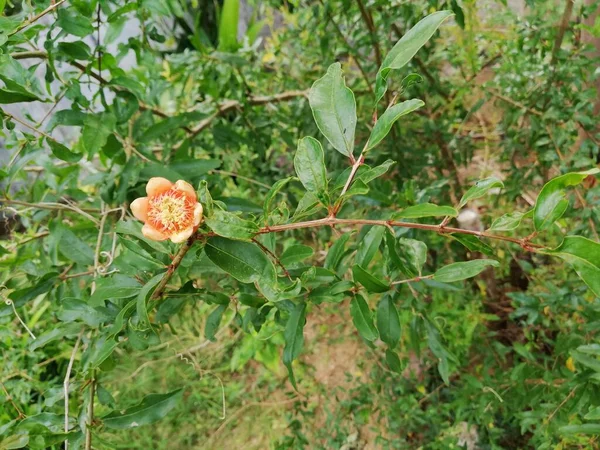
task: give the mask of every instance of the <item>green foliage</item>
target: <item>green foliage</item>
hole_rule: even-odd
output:
[[[558,26],[563,3],[534,1],[522,19],[499,1],[491,17],[474,1],[332,2],[147,1],[115,2],[0,2],[0,95],[3,153],[0,169],[0,359],[0,448],[86,448],[456,448],[595,448],[599,417],[600,352],[596,335],[600,296],[598,141],[594,63],[580,33],[595,33],[596,26]],[[204,209],[201,224],[191,223],[191,209],[155,208],[144,229],[129,207],[138,197],[165,200],[145,191],[151,177],[189,181]],[[161,232],[194,231],[182,244],[149,238],[148,226]],[[579,5],[571,21],[581,23],[593,10]],[[181,223],[162,228],[156,223],[174,215]],[[196,203],[188,191],[186,208]]]

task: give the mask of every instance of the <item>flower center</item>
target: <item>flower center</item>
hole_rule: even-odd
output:
[[[148,218],[149,223],[160,231],[170,233],[178,232],[189,227],[193,222],[193,215],[194,205],[184,193],[175,189],[171,189],[149,199]]]

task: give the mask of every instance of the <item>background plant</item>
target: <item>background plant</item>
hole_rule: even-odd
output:
[[[598,431],[596,391],[598,364],[594,330],[600,266],[597,239],[598,190],[592,169],[598,154],[593,84],[595,62],[585,36],[597,36],[592,5],[532,1],[525,19],[499,3],[490,18],[476,2],[317,2],[293,4],[264,3],[247,5],[234,2],[59,2],[3,4],[0,74],[6,160],[1,170],[6,241],[0,248],[3,290],[0,448],[94,447],[261,448],[331,447],[446,448],[453,446],[503,448],[594,447]],[[188,180],[197,186],[207,220],[194,239],[181,246],[144,240],[126,208],[152,176]]]

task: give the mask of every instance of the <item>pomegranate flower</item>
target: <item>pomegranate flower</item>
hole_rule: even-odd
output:
[[[145,222],[141,232],[146,238],[157,241],[162,241],[170,238],[173,243],[181,243],[187,240],[198,228],[202,220],[203,209],[201,204],[197,201],[197,194],[191,185],[185,181],[179,179],[175,184],[162,177],[153,177],[148,182],[146,187],[147,197],[142,197],[135,200],[130,205],[133,215],[139,220]]]

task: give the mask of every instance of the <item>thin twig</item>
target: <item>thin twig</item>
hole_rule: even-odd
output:
[[[574,4],[574,0],[566,0],[565,8],[562,15],[560,25],[554,43],[550,65],[553,66],[555,65],[560,48],[561,48],[565,33],[569,23],[570,17],[571,17]]]
[[[161,297],[165,289],[167,284],[170,280],[176,270],[187,253],[191,248],[195,242],[195,238],[196,237],[192,236],[181,246],[178,252],[174,257],[165,274],[161,280],[156,287],[150,299],[157,299]]]
[[[10,37],[28,27],[44,16],[51,12],[58,7],[63,4],[66,0],[62,0],[50,5],[50,6],[38,14],[25,21],[18,26],[15,30],[7,34],[7,37]]]
[[[18,414],[18,418],[16,419],[21,419],[26,418],[25,414],[23,413],[14,401],[13,397],[10,394],[3,383],[3,382],[0,381],[0,385],[5,393],[7,399],[13,406],[17,412]]]
[[[71,355],[67,368],[66,374],[63,382],[64,404],[64,432],[67,433],[69,432],[69,395],[70,377],[72,369],[75,356],[79,347],[84,330],[83,327],[78,335],[78,336]],[[65,441],[65,450],[68,450],[68,438]]]
[[[290,273],[288,271],[278,257],[269,249],[265,246],[259,241],[253,237],[252,241],[256,244],[268,255],[275,261],[277,265],[279,265],[288,279],[292,280]]]
[[[409,279],[402,280],[396,281],[391,283],[391,285],[398,285],[407,283],[416,282],[424,280],[433,278],[433,274],[425,276],[419,276]]]

